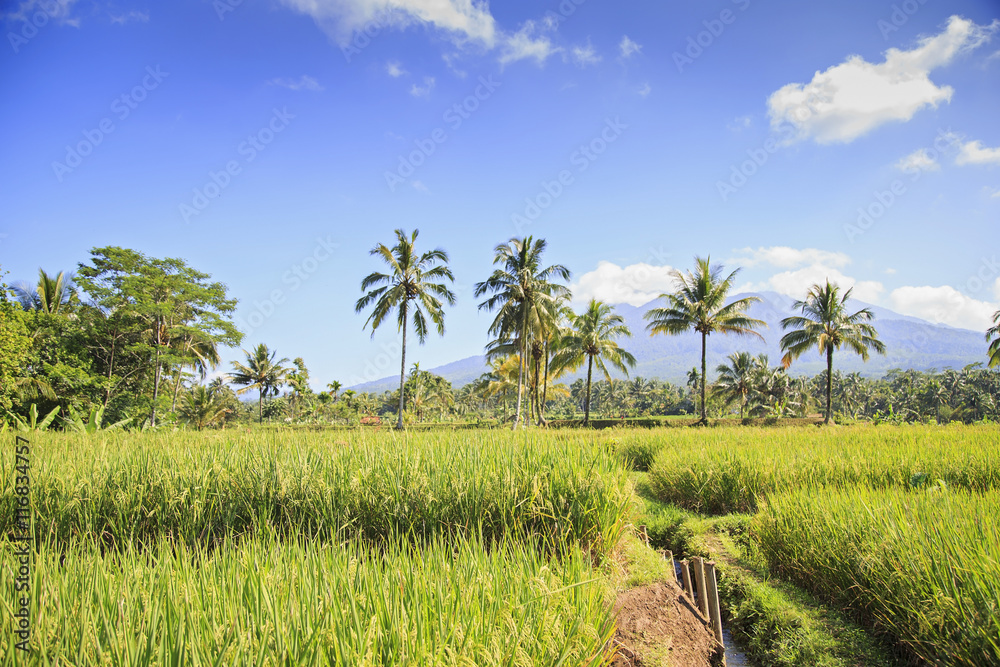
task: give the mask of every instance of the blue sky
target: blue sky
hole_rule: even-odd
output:
[[[465,0],[186,0],[168,3],[73,0],[2,3],[0,142],[0,263],[10,281],[34,278],[38,268],[72,271],[94,246],[119,245],[160,257],[179,257],[227,284],[240,303],[237,320],[247,335],[244,348],[264,341],[284,356],[305,358],[318,388],[335,378],[347,384],[397,372],[396,331],[387,326],[372,339],[353,310],[362,277],[380,266],[366,253],[398,227],[421,230],[418,243],[450,252],[459,300],[447,313],[447,334],[407,353],[426,368],[482,352],[491,315],[477,312],[471,286],[489,275],[494,245],[528,233],[549,240],[548,260],[571,268],[577,304],[592,296],[638,306],[671,287],[668,272],[707,254],[730,269],[741,266],[740,289],[770,289],[801,298],[810,284],[830,276],[866,301],[945,324],[983,331],[1000,304],[1000,7],[994,2],[765,2],[758,0],[679,2],[578,0],[482,4]]]

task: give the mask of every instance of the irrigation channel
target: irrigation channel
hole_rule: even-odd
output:
[[[737,646],[725,622],[721,624],[726,667],[750,667],[750,663],[745,655]],[[665,554],[664,558],[670,558],[673,563],[675,574],[675,582],[693,598],[696,598],[696,591],[690,591],[685,588],[684,579],[680,562]]]

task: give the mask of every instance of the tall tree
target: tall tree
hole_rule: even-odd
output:
[[[486,280],[475,285],[474,292],[476,297],[491,295],[479,305],[479,309],[498,312],[488,332],[496,338],[486,356],[508,356],[512,351],[508,346],[515,345],[519,363],[517,404],[513,428],[517,428],[521,420],[523,397],[532,332],[539,332],[545,329],[543,321],[556,311],[558,300],[569,297],[569,290],[564,286],[551,281],[555,278],[569,281],[570,271],[560,264],[542,268],[541,259],[547,245],[544,239],[534,239],[530,236],[523,239],[512,238],[508,243],[495,246],[493,264],[498,267]]]
[[[817,347],[821,355],[825,354],[827,363],[826,376],[826,407],[824,423],[829,424],[831,417],[833,366],[833,352],[843,346],[853,351],[867,361],[870,349],[884,355],[886,347],[878,338],[876,329],[870,323],[874,318],[874,314],[866,308],[849,315],[846,304],[853,290],[849,289],[841,296],[840,287],[827,280],[825,285],[813,284],[804,301],[796,301],[793,307],[803,314],[782,319],[781,324],[783,329],[792,329],[781,338],[781,349],[786,352],[782,360],[783,367],[788,368],[794,360],[813,347]]]
[[[455,282],[448,264],[449,259],[445,250],[437,249],[418,255],[415,249],[418,229],[409,236],[402,230],[396,229],[396,244],[392,248],[379,243],[369,253],[380,258],[389,266],[390,273],[372,272],[361,282],[361,290],[366,293],[356,303],[355,310],[358,314],[373,303],[373,311],[366,321],[365,326],[371,325],[373,338],[377,329],[395,309],[397,313],[397,325],[402,334],[402,351],[397,429],[403,428],[406,345],[408,321],[411,311],[414,329],[421,344],[425,342],[428,331],[428,316],[442,337],[445,331],[442,299],[450,305],[455,304],[455,295],[443,281]]]
[[[989,346],[988,351],[989,358],[988,367],[993,368],[1000,365],[1000,309],[993,316],[994,326],[987,330],[986,335],[986,339],[988,342],[993,339]]]
[[[121,310],[142,323],[143,337],[130,348],[146,356],[153,376],[149,424],[155,427],[158,396],[163,369],[167,365],[176,365],[184,360],[170,346],[171,340],[180,340],[190,335],[204,336],[216,344],[238,345],[243,336],[229,319],[236,308],[236,300],[227,298],[227,287],[221,282],[208,282],[210,275],[191,268],[182,259],[172,258],[161,259],[148,257],[137,251],[111,246],[91,249],[91,264],[79,266],[76,281],[94,300],[97,306],[107,311]]]
[[[275,361],[276,351],[270,351],[265,343],[259,343],[252,352],[243,351],[246,357],[246,363],[232,362],[233,371],[229,375],[229,382],[243,387],[235,393],[242,394],[254,389],[259,391],[259,423],[262,423],[262,416],[263,398],[270,393],[275,392],[285,381],[292,369],[284,366],[289,361],[286,357]]]
[[[631,337],[631,332],[624,322],[624,318],[614,312],[613,307],[592,298],[585,312],[574,318],[571,331],[567,332],[561,337],[560,350],[553,361],[553,366],[560,369],[567,368],[577,368],[586,361],[587,371],[584,425],[589,424],[592,374],[595,362],[608,381],[612,378],[605,362],[606,361],[627,375],[629,367],[635,366],[636,361],[633,355],[619,346],[615,339],[622,337]]]
[[[742,336],[749,335],[764,339],[755,329],[762,326],[767,327],[765,322],[750,317],[745,314],[753,303],[760,301],[759,297],[748,297],[725,304],[739,269],[722,278],[722,266],[712,266],[709,258],[696,258],[696,270],[683,273],[675,269],[671,274],[676,284],[675,293],[659,295],[665,302],[665,307],[651,309],[643,317],[650,321],[646,328],[652,334],[678,335],[692,329],[701,335],[700,410],[700,423],[707,423],[706,402],[706,350],[708,335],[717,332]]]

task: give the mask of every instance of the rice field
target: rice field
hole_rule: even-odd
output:
[[[47,434],[33,438],[31,500],[35,554],[32,574],[33,652],[25,664],[112,665],[592,665],[607,663],[614,626],[608,587],[597,568],[626,530],[635,499],[627,472],[593,435],[492,432],[400,434],[390,432],[337,434],[252,432],[75,435]],[[0,513],[4,535],[14,536],[14,457],[9,447],[0,456]],[[4,665],[25,657],[13,648],[13,598],[5,596],[0,609],[0,656]],[[0,554],[0,588],[12,591],[16,569],[15,545],[7,539]]]
[[[914,426],[858,426],[834,428],[723,428],[651,434],[643,444],[628,442],[643,435],[634,433],[622,438],[616,449],[638,459],[637,450],[649,461],[649,485],[659,500],[707,514],[753,513],[762,499],[774,493],[801,488],[809,489],[861,487],[875,489],[908,487],[915,479],[941,479],[950,487],[980,492],[1000,488],[1000,434],[996,426]]]
[[[832,603],[849,607],[860,617],[885,632],[929,664],[979,666],[1000,664],[1000,526],[1000,491],[977,493],[932,484],[913,489],[855,489],[820,491],[802,489],[769,497],[750,527],[772,571],[814,591]]]

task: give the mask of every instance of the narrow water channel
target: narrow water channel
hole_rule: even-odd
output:
[[[723,622],[722,631],[726,663],[726,667],[749,667],[751,664],[745,653],[740,650],[728,629],[727,625]],[[683,579],[679,562],[675,559],[674,564],[676,582],[683,590]]]

